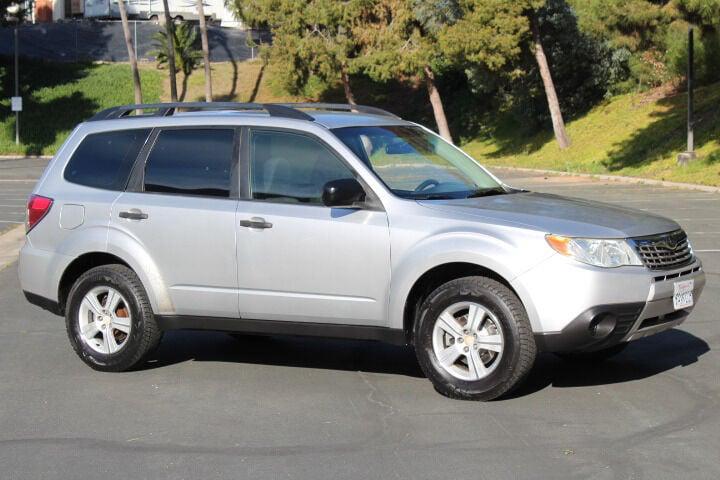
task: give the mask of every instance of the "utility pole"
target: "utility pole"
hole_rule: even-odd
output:
[[[679,154],[677,160],[679,165],[686,165],[698,157],[694,149],[694,30],[692,26],[688,30],[688,54],[687,77],[687,88],[688,92],[687,97],[687,150]]]
[[[19,91],[19,34],[18,36],[19,25],[16,24],[14,31],[14,65],[15,87],[15,97],[20,98]],[[20,99],[20,108],[19,109],[15,108],[16,120],[16,129],[15,142],[18,146],[20,142],[19,130],[20,132],[20,119],[19,114],[22,107],[22,103]]]
[[[22,109],[22,99],[19,93],[19,30],[20,18],[19,14],[20,10],[19,4],[17,3],[6,7],[6,20],[15,23],[13,32],[14,50],[14,80],[15,82],[14,95],[11,99],[11,111],[15,112],[15,142],[18,146],[20,142],[19,130],[20,132],[20,119],[19,114]]]

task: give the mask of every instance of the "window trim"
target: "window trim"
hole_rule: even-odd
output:
[[[339,207],[328,207],[322,204],[289,203],[276,201],[269,199],[252,199],[252,166],[251,151],[252,133],[257,132],[284,133],[298,135],[317,142],[324,147],[344,165],[355,179],[360,183],[366,193],[366,199],[361,209],[375,211],[386,211],[379,197],[350,163],[326,141],[315,134],[305,131],[290,128],[266,126],[243,126],[243,142],[241,150],[241,190],[240,200],[244,201],[267,204],[300,207],[310,207],[332,209]]]
[[[241,127],[233,125],[186,125],[180,126],[154,127],[145,146],[141,150],[135,165],[134,165],[126,191],[131,192],[147,194],[177,196],[191,198],[198,198],[222,200],[239,200],[239,170],[241,143]],[[144,190],[145,172],[149,156],[155,145],[160,134],[169,130],[233,130],[233,145],[229,195],[224,197],[209,195],[200,195],[175,192],[149,192]]]
[[[143,128],[133,128],[102,130],[88,133],[80,139],[69,154],[62,168],[62,180],[68,183],[86,188],[90,188],[101,191],[114,192],[122,192],[127,190],[133,176],[135,167],[138,161],[142,156],[145,149],[153,137],[154,128],[149,127]],[[130,167],[128,175],[123,184],[117,189],[113,189],[83,184],[67,178],[67,171],[70,163],[77,152],[89,136],[108,134],[119,132],[136,131],[138,130],[147,130],[149,132],[143,144],[133,160],[130,163]]]

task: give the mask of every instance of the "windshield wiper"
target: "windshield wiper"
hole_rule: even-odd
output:
[[[479,189],[472,192],[468,194],[465,198],[473,198],[505,194],[509,193],[505,188],[501,187],[490,187],[492,188]]]
[[[409,197],[415,200],[446,200],[459,199],[456,195],[445,194],[441,193],[434,194],[429,194]]]

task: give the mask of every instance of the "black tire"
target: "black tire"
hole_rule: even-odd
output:
[[[111,264],[92,268],[79,277],[70,290],[66,306],[66,329],[70,342],[78,356],[88,365],[95,370],[113,372],[128,370],[138,365],[158,346],[162,336],[162,332],[157,325],[145,290],[136,274],[124,265]],[[99,286],[114,287],[126,300],[130,311],[131,331],[120,350],[111,354],[103,354],[94,350],[81,338],[78,319],[80,304],[87,293],[92,289]]]
[[[586,352],[566,352],[556,353],[556,355],[565,361],[569,362],[590,363],[601,363],[622,352],[627,346],[629,342],[624,342],[613,346],[599,350]]]
[[[457,399],[489,401],[502,396],[518,385],[531,369],[536,356],[536,347],[531,327],[524,307],[515,294],[503,284],[485,277],[474,276],[461,278],[447,282],[431,293],[424,301],[420,308],[415,322],[413,336],[416,354],[421,368],[438,392],[448,397]],[[504,338],[503,353],[496,368],[485,377],[474,381],[466,381],[455,377],[442,367],[434,352],[432,337],[435,321],[445,309],[457,302],[473,301],[482,305],[492,313],[500,324]]]

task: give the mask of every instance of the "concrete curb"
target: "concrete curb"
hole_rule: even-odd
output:
[[[12,160],[33,159],[51,159],[53,155],[0,155],[0,161],[7,160]]]
[[[702,191],[712,193],[720,193],[720,187],[702,185],[686,183],[665,181],[626,176],[597,174],[579,173],[517,167],[496,166],[488,165],[489,169],[505,170],[549,175],[564,176],[570,176],[588,178],[626,183],[651,185],[682,189]]]
[[[23,225],[19,225],[0,235],[0,272],[16,260],[19,252],[25,240],[25,233]]]

